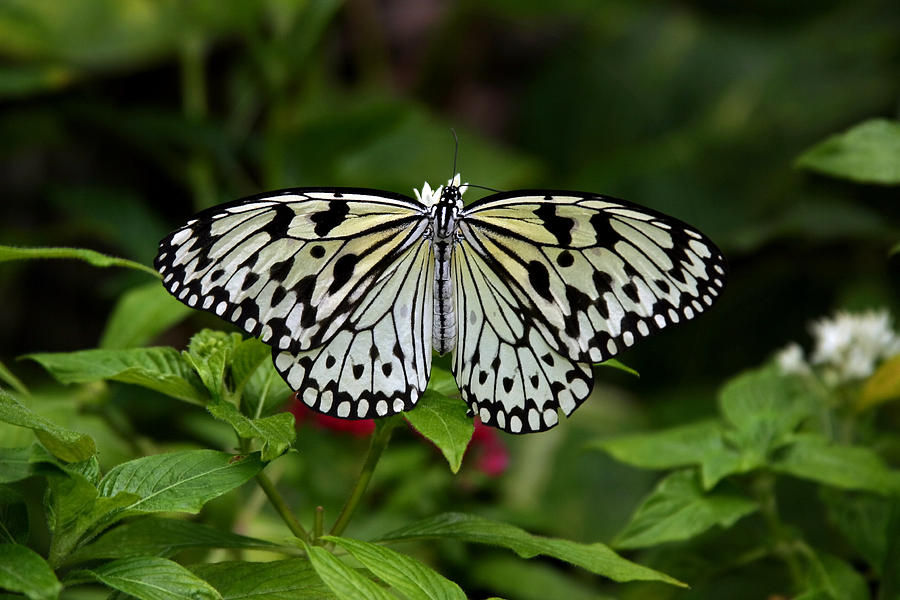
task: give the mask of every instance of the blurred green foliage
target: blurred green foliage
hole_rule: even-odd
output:
[[[621,358],[642,373],[640,381],[610,369],[598,370],[599,388],[572,418],[547,434],[503,439],[511,458],[504,476],[493,480],[464,459],[458,476],[451,475],[443,456],[411,433],[399,431],[373,477],[371,507],[354,520],[350,533],[366,539],[445,510],[465,510],[580,542],[610,541],[623,532],[636,508],[651,490],[698,492],[679,471],[662,480],[583,447],[600,434],[635,432],[716,417],[716,390],[727,377],[761,362],[790,339],[805,339],[808,321],[837,307],[897,306],[900,256],[887,253],[899,240],[896,162],[862,176],[840,156],[856,125],[877,118],[894,137],[861,164],[870,169],[895,146],[900,92],[900,11],[895,0],[757,2],[564,0],[559,2],[312,0],[3,0],[0,11],[0,243],[25,246],[82,246],[149,265],[161,237],[200,208],[264,190],[305,185],[364,186],[407,193],[427,180],[436,185],[451,174],[453,126],[460,136],[460,170],[467,181],[501,189],[532,187],[584,189],[623,197],[679,217],[707,233],[725,252],[733,268],[725,295],[709,315],[646,342]],[[35,363],[13,360],[26,353],[169,344],[183,349],[194,330],[223,325],[208,315],[161,314],[144,273],[58,261],[0,262],[0,380],[33,388],[31,408],[45,420],[94,438],[103,470],[153,450],[235,446],[228,413],[213,421],[205,411],[140,388],[113,383],[51,387]],[[545,558],[525,578],[520,562],[494,550],[446,541],[416,547],[415,553],[476,596],[537,597],[563,579],[570,597],[685,598],[755,598],[796,592],[782,566],[768,559],[723,570],[715,558],[740,552],[741,535],[757,530],[763,517],[751,514],[722,536],[705,535],[627,555],[692,583],[689,591],[652,584],[616,585]],[[870,536],[853,536],[867,525],[894,523],[897,517],[878,499],[822,493],[806,482],[779,482],[777,493],[788,520],[829,553],[809,559],[824,573],[811,589],[857,589],[858,576],[831,555],[861,555],[873,566],[889,552]],[[294,445],[300,456],[275,462],[279,483],[304,522],[312,522],[316,504],[337,515],[366,442],[304,424]],[[269,539],[286,533],[258,493],[245,488],[205,504],[203,522]],[[5,428],[0,447],[25,446],[33,439],[27,430]],[[877,417],[885,431],[900,424],[900,411],[885,403]],[[895,465],[900,444],[878,438],[878,451]],[[48,531],[32,524],[32,548],[48,549]],[[711,521],[726,524],[744,506],[738,501]],[[182,558],[185,565],[210,558],[196,549]],[[174,325],[161,334],[147,323]]]

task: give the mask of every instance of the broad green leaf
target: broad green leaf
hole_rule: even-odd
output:
[[[197,513],[206,502],[239,486],[257,474],[265,466],[257,453],[240,456],[212,450],[189,450],[145,457],[120,464],[109,471],[100,483],[99,489],[102,496],[113,496],[121,492],[136,494],[141,498],[126,507],[125,514],[169,511]]]
[[[470,565],[472,581],[482,588],[502,593],[507,596],[519,600],[545,600],[555,598],[570,600],[613,600],[612,596],[600,595],[590,584],[590,580],[583,582],[569,574],[548,564],[525,562],[510,556],[480,557]]]
[[[208,411],[216,418],[230,424],[241,439],[257,439],[262,442],[261,457],[264,462],[268,462],[282,455],[292,444],[296,436],[294,417],[289,413],[285,412],[257,419],[250,419],[237,410],[232,404],[225,402],[207,405]]]
[[[797,160],[797,165],[830,176],[865,183],[887,185],[900,185],[900,122],[884,119],[871,119],[855,126],[844,132],[830,137],[803,153]]]
[[[730,380],[720,392],[719,403],[723,415],[733,428],[726,438],[738,447],[746,463],[763,466],[770,452],[787,441],[792,433],[802,421],[810,417],[816,409],[816,400],[808,390],[805,383],[798,377],[781,375],[772,368],[744,373]]]
[[[130,260],[109,256],[89,249],[50,247],[16,247],[0,245],[0,262],[16,260],[41,259],[75,259],[84,261],[96,267],[124,267],[138,270],[149,273],[158,278],[159,274],[153,269],[145,265]]]
[[[427,389],[436,392],[445,396],[459,396],[459,390],[455,379],[450,371],[435,365],[434,365],[428,382]]]
[[[457,584],[445,578],[422,563],[408,556],[382,546],[349,538],[327,536],[323,539],[333,542],[345,550],[382,581],[403,594],[411,600],[466,600],[466,596]]]
[[[190,313],[191,309],[174,298],[157,281],[130,289],[119,298],[108,320],[99,344],[101,349],[119,349],[143,346],[173,325],[183,319]]]
[[[836,445],[817,435],[797,435],[796,441],[788,447],[781,450],[771,463],[771,468],[776,471],[843,489],[868,491],[886,495],[894,494],[900,491],[900,472],[889,469],[879,455],[869,448],[857,446]]]
[[[396,600],[395,596],[347,565],[328,551],[320,546],[312,546],[304,544],[309,560],[321,580],[332,590],[337,597],[358,600]]]
[[[0,361],[0,380],[6,383],[18,393],[26,396],[30,393],[28,390],[18,377],[17,377]]]
[[[554,557],[619,582],[642,580],[647,581],[658,581],[680,586],[686,585],[667,575],[624,559],[602,543],[586,544],[555,538],[533,535],[515,526],[461,513],[445,513],[396,530],[380,537],[377,541],[398,541],[420,539],[448,538],[508,548],[525,558],[532,558],[539,555]]]
[[[220,331],[204,329],[192,337],[187,350],[181,354],[187,362],[192,365],[214,400],[219,401],[228,401],[228,391],[225,380],[225,372],[230,365],[234,351],[241,343],[242,339],[239,333],[227,333]]]
[[[446,458],[453,473],[458,472],[467,447],[474,431],[474,425],[471,417],[466,416],[467,410],[465,403],[427,388],[417,406],[411,411],[404,413],[405,418],[415,429],[438,447]]]
[[[100,497],[97,488],[82,474],[66,470],[46,472],[49,490],[47,505],[48,521],[52,535],[48,559],[52,565],[57,565],[83,542],[88,541],[101,527],[110,522],[111,516],[138,499],[137,495],[123,491],[109,497]]]
[[[30,528],[26,499],[17,489],[7,485],[0,485],[0,543],[21,544],[27,544]]]
[[[309,561],[305,559],[296,558],[266,562],[229,561],[210,564],[202,564],[191,567],[192,571],[212,585],[228,600],[325,600],[336,598],[318,576]]]
[[[282,409],[288,402],[293,392],[275,369],[271,359],[268,359],[256,369],[246,382],[242,391],[241,404],[245,413],[256,418],[268,416]]]
[[[881,575],[883,566],[888,553],[891,507],[893,500],[880,496],[864,493],[846,491],[828,487],[824,487],[819,491],[827,510],[828,521],[838,529],[859,555],[863,557],[876,574]]]
[[[95,443],[89,436],[62,428],[33,412],[4,391],[0,389],[0,421],[32,429],[40,442],[55,456],[61,460],[69,462],[77,462],[87,459],[96,452]]]
[[[17,544],[0,544],[0,588],[10,591],[23,594],[32,600],[44,600],[57,598],[62,588],[55,575],[43,558],[28,547]]]
[[[181,565],[165,558],[157,557],[136,557],[116,560],[99,566],[93,569],[76,571],[66,578],[75,581],[95,580],[123,593],[141,600],[219,600],[223,598],[216,589]]]
[[[812,593],[817,592],[825,594],[825,598],[832,600],[870,600],[866,579],[849,564],[843,560],[831,555],[811,550],[804,554],[807,565],[808,586]]]
[[[27,478],[36,473],[39,465],[45,462],[61,469],[63,465],[56,460],[44,447],[35,443],[30,446],[15,448],[0,448],[0,483],[8,483]]]
[[[757,465],[745,463],[741,455],[723,439],[723,425],[717,420],[707,420],[649,433],[633,434],[590,442],[586,448],[606,451],[619,461],[641,468],[654,469],[669,469],[697,465],[701,467],[704,489],[710,489],[726,475],[751,469]]]
[[[864,410],[892,400],[900,399],[900,354],[882,363],[876,370],[864,383],[855,406],[860,410]]]
[[[114,350],[87,350],[64,353],[44,353],[32,354],[25,356],[38,362],[63,384],[82,383],[100,380],[113,380],[142,386],[184,401],[199,404],[205,403],[208,395],[201,381],[188,363],[184,361],[177,351],[169,347],[152,347]]]
[[[623,531],[618,535],[613,545],[619,548],[637,548],[653,546],[661,543],[689,539],[717,525],[727,529],[741,518],[755,511],[758,507],[756,502],[733,490],[722,489],[726,484],[720,484],[717,489],[705,493],[694,469],[675,471],[660,482],[638,508],[634,515]]]
[[[109,531],[91,543],[80,548],[66,559],[66,565],[90,560],[144,556],[158,556],[169,557],[184,549],[193,548],[251,548],[276,550],[280,547],[270,542],[240,535],[198,523],[179,519],[156,517],[147,517],[128,522]]]

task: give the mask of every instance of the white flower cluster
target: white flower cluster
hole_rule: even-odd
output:
[[[826,383],[834,385],[867,377],[872,374],[880,361],[900,353],[900,338],[894,330],[891,317],[886,309],[861,313],[837,312],[833,317],[821,319],[810,324],[810,331],[815,345],[808,362],[804,357],[803,350],[797,343],[791,343],[776,354],[775,359],[777,365],[784,373],[811,373],[811,366],[821,367]]]
[[[417,200],[426,206],[431,206],[439,201],[444,186],[442,185],[433,190],[428,182],[425,182],[421,191],[414,188],[414,193]],[[467,189],[467,185],[461,183],[461,177],[458,172],[453,178],[448,181],[447,185],[454,185],[458,187],[461,195],[465,193]]]

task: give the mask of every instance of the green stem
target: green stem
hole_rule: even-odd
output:
[[[781,520],[778,510],[775,488],[775,477],[770,474],[760,474],[755,482],[755,492],[760,505],[760,511],[767,525],[772,538],[772,552],[784,562],[788,569],[792,582],[797,589],[801,589],[805,581],[804,570],[798,556],[798,548],[802,541],[797,538]]]
[[[256,477],[257,482],[268,498],[271,503],[282,519],[294,535],[305,542],[309,542],[310,538],[308,533],[296,517],[291,511],[284,499],[264,472],[259,472]]]
[[[316,541],[323,535],[324,527],[324,509],[321,505],[316,507],[316,510],[314,519],[313,540]]]
[[[387,419],[383,424],[378,424],[367,453],[365,461],[352,490],[329,534],[336,536],[341,535],[349,523],[357,506],[364,494],[380,458],[390,439],[393,430],[399,422],[395,417]]]

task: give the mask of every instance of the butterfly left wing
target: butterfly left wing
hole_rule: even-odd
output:
[[[466,207],[459,226],[462,237],[493,272],[510,286],[525,320],[532,322],[552,348],[574,361],[596,363],[609,359],[638,340],[671,324],[687,320],[710,308],[725,284],[725,259],[709,238],[677,219],[619,199],[577,192],[522,191],[491,195]]]

